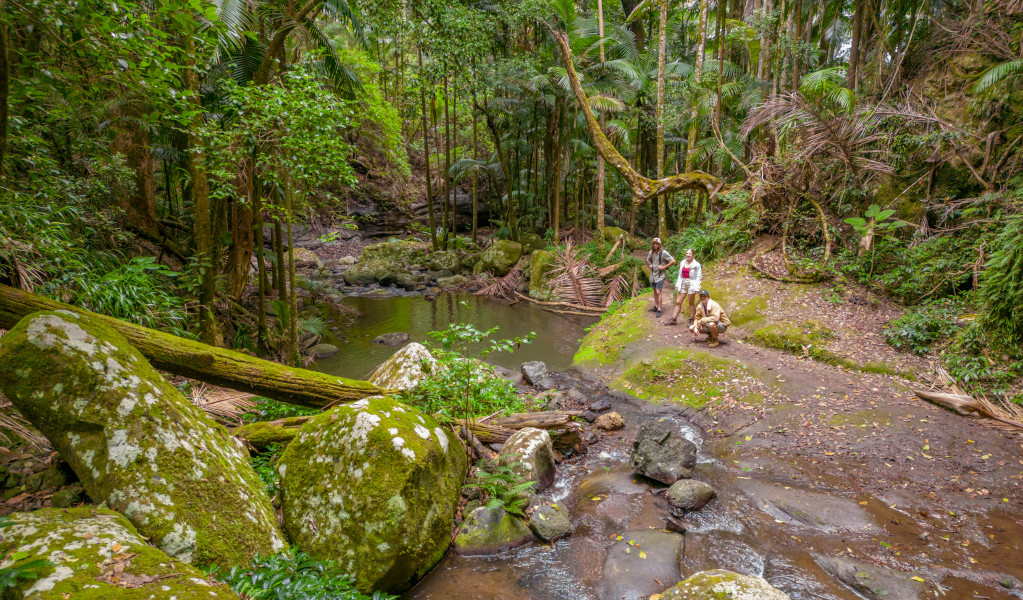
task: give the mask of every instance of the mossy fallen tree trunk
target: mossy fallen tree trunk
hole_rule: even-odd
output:
[[[257,422],[229,429],[230,433],[236,437],[241,439],[260,452],[267,450],[272,444],[286,444],[293,439],[301,428],[310,418],[306,416],[290,417],[272,421]]]
[[[64,310],[87,315],[115,329],[146,357],[154,367],[174,374],[304,407],[321,408],[327,405],[352,401],[384,393],[382,389],[368,382],[342,378],[307,370],[285,366],[234,351],[211,346],[95,313],[12,287],[0,285],[0,328],[10,329],[26,315],[39,311]]]

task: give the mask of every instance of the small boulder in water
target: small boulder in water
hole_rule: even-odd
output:
[[[501,465],[510,466],[522,482],[529,481],[536,482],[534,488],[539,491],[545,489],[553,483],[556,471],[551,437],[547,431],[530,427],[525,427],[512,434],[502,446],[499,461]]]
[[[521,371],[527,384],[532,386],[536,386],[541,383],[548,373],[548,369],[546,365],[543,361],[531,361],[521,364]]]
[[[681,479],[690,478],[696,465],[697,449],[695,445],[669,426],[657,423],[650,423],[642,426],[633,443],[633,449],[630,456],[630,465],[636,472],[665,484],[670,485]]]
[[[371,341],[374,343],[389,346],[398,347],[403,345],[408,342],[410,337],[409,334],[402,332],[390,332],[377,336]]]
[[[310,348],[308,352],[316,359],[327,358],[334,356],[339,353],[339,348],[335,345],[327,343],[320,343]]]
[[[534,539],[533,534],[523,521],[506,512],[503,508],[480,506],[471,511],[462,524],[454,541],[454,550],[457,555],[485,555],[496,554],[526,544]]]
[[[698,573],[659,595],[659,600],[706,600],[712,598],[727,598],[731,600],[790,600],[789,596],[771,585],[761,577],[740,574],[724,570],[711,570]]]
[[[699,510],[712,500],[716,495],[714,488],[706,483],[690,479],[683,479],[676,482],[666,491],[670,506],[686,511]]]
[[[545,541],[552,541],[569,534],[572,530],[572,525],[564,509],[560,505],[543,504],[536,508],[530,518],[529,526],[538,539]]]

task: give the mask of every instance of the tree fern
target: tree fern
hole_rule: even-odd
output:
[[[1023,71],[1023,59],[1017,59],[998,64],[985,71],[974,85],[972,91],[976,93],[982,93],[1004,81],[1011,80],[1015,80]]]

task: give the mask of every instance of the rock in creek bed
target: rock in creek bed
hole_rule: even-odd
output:
[[[696,465],[697,447],[669,425],[658,423],[648,423],[641,427],[633,443],[633,449],[630,456],[630,465],[636,472],[663,483],[669,485],[683,478],[690,478]]]

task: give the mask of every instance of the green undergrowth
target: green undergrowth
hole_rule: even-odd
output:
[[[773,323],[756,329],[749,339],[753,344],[763,347],[776,349],[799,356],[806,356],[824,363],[862,372],[889,375],[897,375],[910,379],[916,379],[914,374],[902,371],[880,361],[869,361],[861,363],[851,358],[838,355],[826,348],[827,341],[836,337],[835,332],[816,320],[807,320],[800,324],[788,322]]]
[[[637,341],[652,332],[654,320],[648,318],[646,312],[651,304],[652,290],[630,300],[620,303],[607,312],[597,324],[591,326],[573,360],[574,364],[582,366],[604,366],[612,364],[620,358],[627,345]]]
[[[701,408],[716,400],[729,396],[745,402],[759,402],[763,400],[761,392],[748,392],[742,384],[743,379],[757,376],[750,368],[736,361],[716,356],[707,352],[665,348],[659,351],[653,357],[642,360],[630,366],[612,386],[643,399],[657,403],[668,401],[684,404],[696,408]]]
[[[256,557],[248,567],[238,566],[224,572],[213,569],[212,574],[244,598],[251,600],[301,599],[306,600],[384,600],[398,598],[378,591],[370,595],[360,593],[351,577],[332,561],[317,559],[296,550],[265,557]]]

